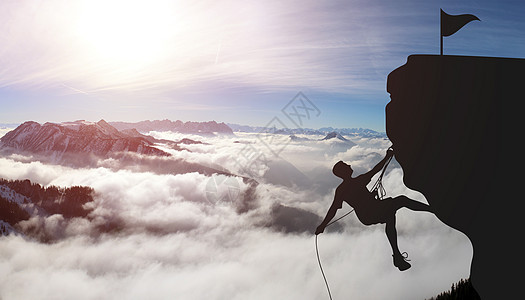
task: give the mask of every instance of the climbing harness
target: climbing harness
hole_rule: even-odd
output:
[[[383,167],[380,175],[374,185],[373,185],[371,193],[375,193],[375,198],[381,201],[386,194],[386,191],[383,186],[382,181],[385,172],[389,164],[393,157],[392,155],[385,163]],[[315,242],[316,254],[320,270],[324,280],[330,300],[333,300],[327,279],[322,266],[318,248],[318,235],[315,235]],[[356,209],[353,209],[337,219],[332,221],[325,226],[325,228],[335,223],[352,213]],[[393,150],[392,146],[388,148]]]
[[[383,168],[382,167],[382,171],[375,184],[373,185],[371,193],[375,193],[375,198],[378,200],[382,200],[386,194],[386,191],[383,186],[382,181],[384,175],[387,168],[393,157],[392,155],[386,162]],[[390,147],[388,148],[394,150],[392,149],[394,148]]]

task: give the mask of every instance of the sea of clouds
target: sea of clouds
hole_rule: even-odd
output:
[[[183,145],[190,151],[176,151],[159,144],[163,150],[171,152],[172,158],[226,171],[233,175],[206,175],[197,172],[177,174],[152,169],[122,167],[113,159],[101,159],[95,166],[81,167],[48,164],[20,155],[0,157],[0,177],[8,179],[28,179],[39,184],[62,186],[82,185],[93,187],[95,194],[89,218],[64,219],[61,215],[33,218],[19,225],[39,228],[34,237],[12,235],[0,238],[0,299],[329,299],[316,258],[313,230],[332,202],[334,190],[341,181],[331,174],[331,165],[340,160],[350,163],[357,174],[369,171],[384,155],[391,142],[380,138],[354,138],[355,146],[343,152],[333,152],[329,146],[314,142],[290,142],[288,136],[262,137],[258,134],[238,133],[234,136],[206,137],[152,131],[154,137],[172,140],[188,137],[206,144]],[[338,227],[319,236],[319,251],[334,299],[425,299],[436,295],[461,278],[468,278],[472,251],[471,243],[463,234],[448,227],[431,214],[402,209],[396,214],[400,248],[410,254],[412,268],[402,273],[393,266],[390,247],[386,238],[383,225],[365,226],[352,214],[338,222]],[[384,178],[384,185],[389,197],[403,194],[426,203],[423,195],[404,186],[402,170],[394,159]],[[338,215],[352,209],[345,205]],[[245,178],[254,178],[258,183],[249,182]],[[50,243],[39,242],[45,236]]]

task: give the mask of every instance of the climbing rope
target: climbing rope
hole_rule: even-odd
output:
[[[315,235],[315,245],[317,258],[321,273],[323,277],[327,290],[329,297],[330,300],[333,300],[331,294],[331,293],[327,279],[323,269],[322,266],[319,253],[318,246],[318,235]],[[353,208],[352,210],[335,220],[329,223],[325,228],[340,220],[350,214],[355,210]]]
[[[382,171],[375,184],[373,185],[371,193],[375,193],[378,200],[382,200],[385,195],[386,195],[386,191],[383,186],[382,181],[384,175],[387,168],[393,157],[392,155],[385,163],[382,169]],[[315,235],[315,242],[316,254],[320,270],[324,280],[330,300],[333,300],[327,279],[323,269],[319,253],[318,246],[318,235]],[[352,210],[340,217],[334,220],[327,224],[325,228],[337,222],[355,211],[354,210],[353,208]],[[392,147],[388,148],[392,150]],[[408,253],[407,256],[408,258]]]

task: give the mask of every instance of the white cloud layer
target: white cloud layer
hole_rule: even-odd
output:
[[[304,163],[300,168],[315,184],[308,186],[270,184],[264,176],[257,177],[259,183],[253,192],[253,203],[245,213],[239,213],[235,201],[242,201],[242,197],[232,198],[234,203],[220,202],[215,204],[208,202],[209,183],[214,177],[197,173],[177,174],[158,174],[146,171],[118,170],[102,167],[81,169],[26,161],[20,157],[0,158],[0,177],[11,179],[30,179],[41,184],[62,186],[83,185],[94,187],[96,193],[90,218],[64,219],[60,214],[25,221],[25,226],[38,225],[42,235],[55,237],[52,243],[42,243],[37,240],[14,236],[0,237],[0,299],[304,299],[322,299],[328,296],[316,261],[313,228],[286,233],[277,231],[275,213],[304,216],[307,224],[318,222],[314,214],[323,216],[331,202],[338,180],[329,174],[331,165],[339,159],[349,162],[358,170],[370,169],[384,154],[389,142],[378,139],[357,140],[358,146],[329,157],[303,156],[311,165]],[[353,214],[340,221],[342,231],[319,235],[319,246],[323,264],[334,298],[371,299],[425,299],[449,288],[451,283],[468,276],[472,251],[470,243],[464,235],[447,227],[431,214],[414,212],[404,209],[398,212],[397,224],[401,251],[409,251],[413,267],[405,272],[400,272],[392,265],[390,248],[382,225],[364,227]],[[233,138],[207,138],[208,145],[191,145],[192,152],[179,152],[185,159],[205,165],[224,165],[237,172],[232,161],[246,143],[256,141],[252,134]],[[426,201],[421,194],[407,189],[402,183],[402,171],[393,164],[383,181],[389,196],[403,194],[420,201]],[[231,177],[237,179],[239,195],[250,191],[250,186],[239,177]],[[290,156],[303,146],[290,144],[282,151],[283,157]],[[329,180],[310,176],[324,168]],[[104,230],[105,224],[114,224],[118,230]],[[350,210],[346,204],[340,213]],[[290,212],[281,207],[293,207]]]

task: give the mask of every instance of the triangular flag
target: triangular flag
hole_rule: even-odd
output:
[[[474,20],[480,21],[479,18],[471,14],[454,15],[450,15],[441,10],[441,36],[449,36],[455,33],[465,25],[470,22]]]

